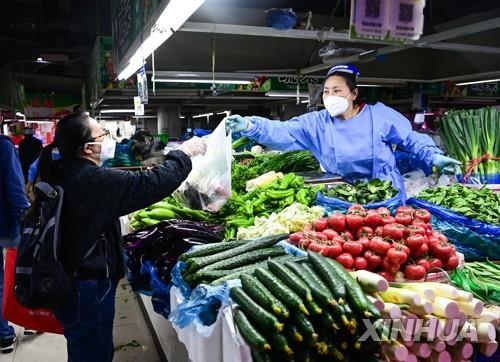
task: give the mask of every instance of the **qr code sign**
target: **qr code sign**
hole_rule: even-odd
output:
[[[381,0],[365,0],[365,17],[370,18],[376,19],[380,18],[380,16]]]
[[[413,12],[414,8],[413,4],[403,3],[401,3],[399,7],[399,12],[398,21],[408,23],[413,21]]]

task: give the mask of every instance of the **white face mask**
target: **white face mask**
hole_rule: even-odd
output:
[[[115,154],[116,145],[116,141],[110,138],[106,138],[102,143],[101,145],[100,158],[101,162],[105,162],[103,161],[114,158]]]
[[[342,114],[348,110],[349,104],[348,100],[346,98],[338,96],[327,96],[323,101],[325,107],[329,113],[332,117],[335,117]]]

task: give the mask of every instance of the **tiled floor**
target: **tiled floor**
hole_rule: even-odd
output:
[[[161,359],[153,341],[153,337],[145,320],[138,300],[135,295],[126,284],[119,284],[116,299],[116,310],[114,330],[115,355],[114,362],[131,362],[135,361],[146,362],[160,362]],[[52,334],[45,334],[28,336],[24,336],[22,328],[16,327],[17,336],[18,340],[15,351],[9,354],[0,354],[0,362],[67,362],[66,345],[65,340],[63,336]]]

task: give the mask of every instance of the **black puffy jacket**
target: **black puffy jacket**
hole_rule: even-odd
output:
[[[150,170],[142,172],[131,172],[99,167],[90,161],[83,159],[63,163],[63,180],[64,198],[61,219],[62,228],[61,232],[62,238],[60,256],[67,272],[82,279],[98,279],[108,277],[115,279],[123,278],[125,271],[119,217],[148,206],[168,196],[176,190],[187,177],[191,170],[191,159],[181,151],[171,151],[164,163]]]

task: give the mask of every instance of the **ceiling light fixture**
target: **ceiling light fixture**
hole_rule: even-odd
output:
[[[225,80],[217,79],[214,81],[210,79],[188,79],[166,78],[161,79],[163,78],[158,79],[154,78],[153,82],[176,83],[196,83],[211,84],[215,82],[217,84],[251,84],[251,81],[245,80],[228,80],[230,79]]]
[[[208,113],[204,114],[200,114],[192,116],[192,118],[197,118],[208,117],[213,116],[213,113]]]
[[[295,92],[285,92],[273,91],[269,91],[271,92],[266,92],[265,95],[269,97],[281,97],[285,98],[290,97],[288,98],[293,98],[297,97],[297,93]],[[299,97],[302,98],[307,98],[310,97],[306,94],[299,94]]]
[[[221,111],[223,112],[218,112],[215,114],[220,115],[226,114],[224,115],[229,116],[231,112],[232,111]]]
[[[472,81],[468,82],[456,83],[457,86],[462,86],[476,84],[487,83],[496,82],[500,81],[500,79],[490,79],[488,80]]]
[[[188,19],[206,0],[170,0],[155,23],[150,34],[136,51],[130,58],[128,64],[122,72],[118,75],[118,79],[126,80],[131,76],[142,66],[144,61],[159,47],[176,31],[185,23]]]
[[[369,84],[359,84],[356,86],[361,87],[384,87],[383,85]]]
[[[101,114],[118,113],[135,113],[135,110],[133,109],[105,109],[100,111]]]

